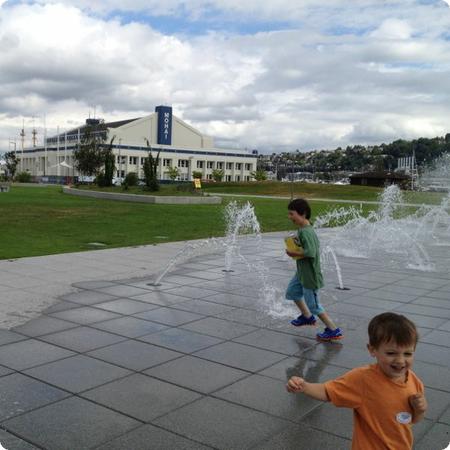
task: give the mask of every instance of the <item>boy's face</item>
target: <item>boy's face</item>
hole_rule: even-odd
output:
[[[369,345],[368,346],[369,353],[376,358],[378,365],[382,371],[387,377],[397,381],[404,381],[408,370],[412,367],[414,358],[415,345],[413,344],[405,346],[400,346],[396,343],[392,341],[381,343],[377,349]]]
[[[288,218],[295,224],[299,226],[302,226],[308,223],[308,222],[305,216],[304,215],[300,215],[297,211],[293,210],[288,210]]]

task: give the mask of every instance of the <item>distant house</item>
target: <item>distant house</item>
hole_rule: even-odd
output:
[[[410,187],[411,177],[403,173],[381,172],[366,172],[362,173],[358,173],[350,175],[350,184],[355,185],[359,185],[379,187],[384,187],[388,185],[395,184],[404,189],[408,189]]]
[[[2,176],[6,174],[6,161],[0,159],[0,176]]]

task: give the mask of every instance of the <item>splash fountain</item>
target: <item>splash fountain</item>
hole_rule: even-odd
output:
[[[233,261],[237,258],[243,258],[239,250],[239,238],[245,235],[251,235],[255,237],[254,244],[257,246],[261,239],[260,226],[255,214],[253,206],[247,201],[244,205],[240,205],[235,201],[231,201],[226,207],[224,213],[224,217],[226,225],[226,236],[223,238],[211,238],[196,242],[187,243],[169,262],[150,285],[159,286],[165,275],[178,265],[196,256],[197,256],[224,250],[224,272],[233,272],[232,267]]]

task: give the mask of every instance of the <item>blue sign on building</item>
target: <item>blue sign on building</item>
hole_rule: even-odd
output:
[[[171,145],[172,131],[172,107],[162,106],[157,106],[154,111],[158,113],[158,126],[157,143],[164,145]]]

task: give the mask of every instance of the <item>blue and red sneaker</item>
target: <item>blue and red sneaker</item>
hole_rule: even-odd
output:
[[[316,338],[320,341],[326,342],[338,340],[343,339],[344,336],[342,331],[339,327],[334,330],[329,329],[331,328],[326,327],[323,333],[317,333]]]
[[[301,315],[296,318],[290,322],[293,325],[297,327],[302,326],[314,326],[316,323],[316,319],[313,314],[308,318],[303,315]]]

